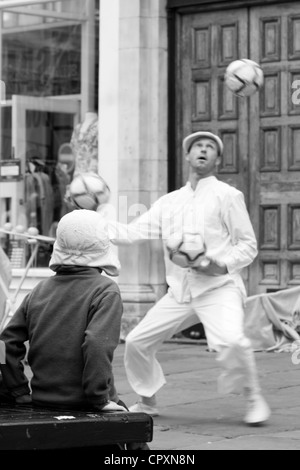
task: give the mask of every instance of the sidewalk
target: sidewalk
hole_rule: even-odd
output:
[[[215,360],[215,353],[207,352],[206,341],[173,341],[163,345],[158,357],[167,378],[167,383],[157,394],[161,416],[154,418],[154,439],[149,445],[152,450],[183,450],[187,451],[198,450],[300,450],[300,365],[293,365],[291,353],[255,353],[263,391],[272,409],[273,413],[269,423],[262,427],[248,427],[242,422],[245,411],[245,404],[242,396],[230,395],[225,397],[218,394],[216,381],[220,370]],[[123,364],[124,344],[120,344],[115,355],[114,369],[116,384],[120,397],[129,406],[135,402],[136,398],[127,381]]]

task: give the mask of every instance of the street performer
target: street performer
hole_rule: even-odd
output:
[[[132,243],[144,239],[163,238],[168,293],[146,314],[143,320],[127,335],[124,360],[128,381],[139,397],[138,402],[130,408],[131,411],[144,412],[156,417],[159,413],[156,402],[156,394],[166,382],[163,371],[156,357],[157,352],[164,341],[195,323],[195,317],[203,324],[209,346],[218,352],[217,359],[223,371],[219,379],[219,391],[226,393],[239,392],[243,389],[247,403],[247,410],[244,420],[249,426],[265,423],[270,415],[270,409],[261,393],[255,360],[250,340],[244,335],[244,311],[243,304],[246,297],[245,287],[241,275],[242,269],[250,265],[257,255],[257,243],[242,192],[216,178],[216,171],[223,154],[223,142],[218,136],[210,132],[199,131],[187,136],[183,141],[183,147],[189,167],[189,177],[185,186],[158,199],[150,209],[130,224],[126,225],[111,221],[109,226],[111,240],[116,244]],[[183,244],[187,255],[190,247],[192,254],[185,266]],[[194,256],[197,245],[200,257]]]

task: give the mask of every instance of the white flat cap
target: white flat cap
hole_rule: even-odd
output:
[[[210,132],[206,131],[199,131],[194,133],[193,133],[184,138],[183,143],[183,148],[185,152],[185,153],[189,153],[191,147],[193,143],[201,138],[209,138],[215,141],[217,145],[219,150],[219,154],[222,156],[224,148],[224,146],[222,140],[216,135]]]

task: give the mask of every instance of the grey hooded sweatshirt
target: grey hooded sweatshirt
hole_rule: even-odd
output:
[[[26,353],[25,341],[29,340],[28,361],[33,373],[31,384],[33,402],[40,404],[69,405],[81,406],[87,404],[102,406],[109,400],[119,401],[113,383],[112,363],[114,351],[118,344],[119,340],[122,311],[122,303],[118,286],[115,282],[101,274],[101,270],[89,267],[62,266],[54,276],[41,282],[25,298],[0,337],[6,347],[6,364],[1,366],[3,377],[8,388],[14,397],[29,393],[28,379],[24,373],[23,361]]]
[[[32,388],[32,399],[35,404],[71,406],[93,405],[101,409],[109,400],[117,402],[118,398],[114,387],[112,368],[113,355],[119,341],[123,306],[118,285],[111,279],[101,274],[102,270],[111,275],[118,276],[119,262],[112,249],[108,235],[106,222],[97,212],[85,210],[76,210],[62,217],[58,225],[52,256],[49,265],[56,274],[41,282],[27,295],[0,336],[6,350],[5,363],[0,365],[5,384],[13,397],[27,395]],[[28,361],[33,374],[30,384],[24,372],[23,361],[25,357],[27,340],[29,344]]]

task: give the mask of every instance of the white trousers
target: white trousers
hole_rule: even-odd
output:
[[[232,282],[217,289],[209,291],[193,299],[188,303],[178,303],[170,293],[166,294],[146,315],[142,321],[130,332],[126,339],[124,361],[127,376],[129,383],[135,392],[140,396],[149,397],[153,396],[166,382],[162,368],[156,358],[157,352],[164,341],[171,338],[176,333],[200,321],[204,327],[208,344],[218,352],[217,360],[223,370],[219,380],[219,392],[224,393],[239,393],[243,387],[253,393],[259,393],[260,389],[258,381],[257,372],[254,356],[250,341],[244,334],[244,321],[243,298],[241,292]]]

